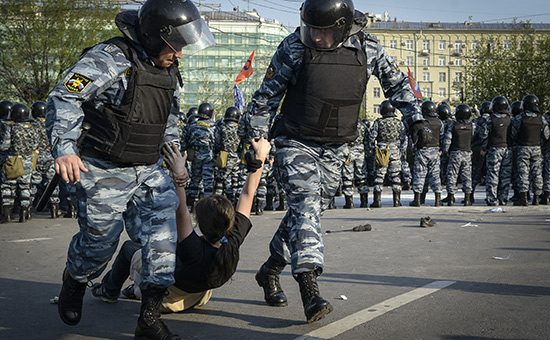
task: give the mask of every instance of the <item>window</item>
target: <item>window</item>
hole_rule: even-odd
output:
[[[461,72],[457,72],[455,76],[455,81],[458,82],[462,82],[463,80],[463,73]]]
[[[413,48],[413,40],[406,40],[406,49],[408,50],[412,50]]]
[[[479,44],[480,43],[476,40],[475,40],[471,42],[471,49],[473,50],[477,49],[477,48]]]
[[[390,49],[396,49],[397,47],[397,40],[390,40]]]
[[[447,45],[446,44],[446,40],[440,40],[439,42],[438,49],[441,50],[445,50]]]
[[[430,41],[428,40],[424,40],[423,42],[422,49],[424,50],[428,50],[429,52],[430,48]]]
[[[234,41],[236,45],[241,45],[242,43],[242,36],[238,35],[235,35],[234,37]]]
[[[380,98],[381,94],[381,89],[379,87],[375,87],[373,90],[373,96],[377,98]]]
[[[428,87],[426,87],[421,89],[423,97],[431,98],[430,97],[430,88]]]
[[[446,82],[446,74],[447,76],[446,72],[440,72],[439,75],[439,81],[442,82]]]
[[[423,81],[430,81],[430,73],[428,72],[423,72]]]
[[[455,59],[455,65],[458,66],[462,66],[462,58],[458,57]]]
[[[438,65],[441,66],[446,66],[446,57],[444,57],[440,56],[438,60]]]
[[[380,114],[380,105],[376,104],[373,106],[373,110],[374,114]]]
[[[461,40],[457,40],[456,42],[455,40],[455,53],[462,53],[463,51],[462,45],[462,41]]]
[[[409,66],[414,66],[414,60],[412,56],[407,56],[406,59],[406,65]]]
[[[439,88],[439,97],[446,98],[446,88]]]
[[[455,95],[456,99],[461,101],[462,99],[462,90],[461,88],[457,88],[455,91]]]
[[[430,62],[429,57],[424,57],[423,60],[423,66],[429,66],[430,64]]]
[[[506,39],[503,43],[503,49],[506,50],[510,50],[511,48],[511,41],[507,40]]]

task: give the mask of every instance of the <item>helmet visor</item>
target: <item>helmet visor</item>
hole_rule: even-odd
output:
[[[301,19],[300,34],[302,43],[310,48],[323,51],[333,50],[339,47],[340,44],[347,38],[346,25],[344,25],[345,19],[341,18],[335,22],[335,24],[328,26],[320,27],[308,24]]]
[[[185,54],[193,54],[199,51],[216,44],[215,40],[205,21],[201,18],[176,27],[168,26],[167,29],[160,33],[161,38],[170,48],[176,52],[180,52],[184,46],[185,48]]]

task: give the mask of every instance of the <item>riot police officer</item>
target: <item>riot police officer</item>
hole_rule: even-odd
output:
[[[235,186],[237,186],[238,178],[237,174],[239,166],[239,157],[238,150],[240,143],[240,139],[237,132],[239,122],[241,114],[237,107],[231,106],[226,109],[223,120],[220,124],[216,136],[216,142],[215,151],[219,160],[225,157],[225,164],[219,164],[219,169],[216,177],[215,194],[221,195],[224,193],[229,200],[233,201],[235,197]]]
[[[368,79],[372,75],[385,80],[381,82],[384,92],[395,107],[401,110],[409,127],[413,128],[420,144],[426,141],[426,132],[421,115],[407,78],[397,67],[393,59],[376,39],[362,30],[366,23],[365,15],[355,10],[352,0],[305,0],[301,8],[301,27],[285,38],[273,56],[261,86],[255,93],[249,105],[251,134],[255,136],[266,136],[271,125],[270,137],[275,140],[276,153],[275,157],[283,188],[287,196],[287,212],[270,244],[270,256],[257,273],[256,280],[263,289],[266,302],[271,305],[282,306],[287,305],[287,299],[279,283],[279,274],[289,262],[293,275],[299,286],[307,322],[317,321],[333,310],[331,303],[320,296],[317,278],[322,272],[324,263],[322,235],[320,221],[321,212],[327,207],[340,182],[341,168],[348,155],[348,143],[356,138],[359,112]],[[275,115],[283,97],[280,114]]]
[[[86,282],[99,276],[116,250],[121,233],[125,227],[130,238],[142,245],[142,304],[134,337],[146,339],[180,339],[178,335],[172,333],[160,319],[159,305],[168,287],[174,283],[173,273],[175,265],[176,231],[175,210],[179,204],[173,183],[162,167],[160,152],[163,142],[178,141],[177,123],[179,110],[178,94],[181,78],[178,68],[178,59],[182,57],[182,49],[197,51],[216,43],[194,3],[183,0],[146,0],[139,10],[123,11],[116,16],[115,23],[124,36],[114,38],[88,49],[49,95],[46,117],[46,124],[58,173],[65,182],[70,182],[69,190],[76,194],[80,230],[71,241],[58,307],[60,316],[66,324],[75,325],[80,322]],[[83,140],[81,150],[76,145],[83,120],[91,124],[91,128]]]

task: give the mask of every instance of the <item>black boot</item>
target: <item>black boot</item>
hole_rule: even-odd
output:
[[[371,203],[370,208],[381,208],[381,191],[374,191],[373,198],[373,203]]]
[[[427,193],[421,193],[420,196],[420,204],[425,204],[425,201]]]
[[[472,205],[472,201],[471,200],[472,194],[470,193],[465,193],[464,196],[464,206],[470,206]]]
[[[394,207],[398,207],[402,206],[400,199],[401,191],[395,191],[394,189],[393,194],[393,205]]]
[[[443,203],[449,203],[449,200],[450,198],[448,193],[447,196],[440,201]]]
[[[271,256],[261,267],[255,276],[255,278],[259,286],[263,288],[264,292],[264,298],[267,304],[271,306],[282,307],[287,306],[287,299],[280,285],[279,276],[286,265],[278,263]]]
[[[19,221],[20,223],[24,223],[31,219],[30,210],[30,206],[28,207],[20,207],[19,214]]]
[[[142,291],[142,299],[140,315],[138,319],[138,323],[135,332],[134,340],[177,340],[182,338],[180,336],[170,331],[166,325],[160,320],[160,306],[165,295],[166,289],[156,288],[149,288],[149,289]]]
[[[448,200],[447,201],[448,206],[454,206],[455,201],[455,197],[454,194],[450,194],[450,192],[447,196]]]
[[[538,206],[539,204],[539,195],[533,194],[532,203],[533,206]]]
[[[354,207],[353,200],[353,196],[350,196],[346,195],[345,198],[345,205],[342,207],[345,209],[353,209]]]
[[[67,212],[62,216],[65,218],[76,218],[76,212],[73,205],[71,201],[68,201],[67,204]]]
[[[14,206],[8,205],[4,205],[6,206],[2,206],[2,214],[0,217],[0,223],[7,223],[11,222],[11,215],[13,207]]]
[[[274,210],[273,203],[273,198],[274,198],[272,194],[267,194],[266,197],[265,205],[264,210],[267,211],[272,211]]]
[[[544,191],[540,199],[539,204],[544,205],[549,205],[549,202],[550,192],[546,191]]]
[[[519,192],[518,200],[515,200],[517,201],[512,204],[515,206],[527,206],[528,204],[528,198],[527,192],[521,192],[520,194]]]
[[[441,193],[434,193],[435,197],[435,201],[434,206],[436,207],[438,207],[442,206],[441,197]]]
[[[332,197],[329,203],[329,205],[328,209],[336,209],[335,203],[335,199],[336,198]]]
[[[50,217],[53,219],[60,217],[59,204],[55,203],[50,203]]]
[[[63,283],[61,291],[59,295],[58,304],[58,311],[63,322],[69,325],[75,325],[79,323],[82,313],[82,303],[86,288],[86,283],[82,283],[77,281],[72,278],[66,268],[63,273]]]
[[[286,210],[286,195],[281,191],[280,190],[279,197],[279,206],[275,209],[278,211],[282,211]]]
[[[360,198],[361,202],[360,207],[363,208],[367,208],[368,206],[368,193],[363,193],[365,194],[360,194]]]
[[[409,202],[409,206],[414,206],[419,207],[421,206],[420,199],[420,193],[414,192],[414,197],[413,201]]]
[[[319,320],[323,318],[328,314],[333,311],[333,306],[319,295],[319,288],[316,279],[317,275],[314,271],[296,274],[294,277],[299,284],[305,314],[308,324]]]
[[[474,191],[472,191],[470,195],[470,202],[471,204],[475,203],[474,195]]]
[[[258,199],[257,197],[255,204],[255,214],[258,215],[263,215],[263,210],[264,200],[262,199]]]

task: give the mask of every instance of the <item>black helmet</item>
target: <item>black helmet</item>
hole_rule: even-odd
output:
[[[300,32],[301,41],[307,46],[313,49],[322,50],[334,50],[349,37],[350,33],[355,17],[354,3],[350,0],[305,0],[301,7],[301,13],[300,17],[301,21]]]
[[[13,105],[14,104],[10,101],[8,100],[4,100],[0,102],[0,119],[3,120],[8,120],[11,109]]]
[[[380,105],[380,112],[382,116],[382,117],[386,118],[387,117],[397,117],[397,115],[395,113],[395,108],[391,103],[389,100],[384,100]]]
[[[198,114],[198,108],[196,107],[192,107],[188,110],[187,115],[187,117],[191,117],[189,116],[194,115]]]
[[[366,124],[364,125],[368,128],[370,128],[370,121],[366,118],[364,118],[361,120],[363,124]]]
[[[240,118],[240,112],[238,108],[234,106],[231,106],[226,109],[224,117],[224,121],[233,121],[238,122]]]
[[[174,50],[179,52],[184,46],[188,46],[187,50],[194,52],[198,51],[210,46],[215,45],[215,40],[207,26],[206,22],[202,19],[198,10],[192,1],[184,0],[147,0],[141,7],[138,13],[138,24],[137,31],[139,39],[148,54],[157,57],[166,44]]]
[[[524,111],[529,111],[534,112],[540,114],[540,110],[539,108],[540,102],[537,96],[532,94],[528,94],[530,95],[526,95],[523,99],[523,107]]]
[[[484,102],[480,104],[479,110],[481,115],[486,113],[487,114],[492,114],[491,104],[492,103],[488,101],[484,101]]]
[[[31,121],[32,119],[30,113],[30,111],[27,105],[21,103],[17,103],[12,106],[10,115],[10,119],[15,122],[22,122]]]
[[[509,103],[507,99],[503,96],[497,96],[492,100],[491,107],[491,111],[494,113],[510,114],[511,112]]]
[[[469,105],[465,104],[459,104],[455,109],[454,113],[457,120],[467,120],[471,119],[472,111]]]
[[[37,101],[33,103],[31,107],[31,111],[32,117],[34,117],[36,119],[45,117],[46,107],[47,106],[46,102],[42,101]]]
[[[188,115],[187,122],[188,126],[189,125],[199,120],[199,115],[197,114],[190,114],[192,115]]]
[[[421,106],[421,109],[423,116],[438,117],[438,115],[436,105],[433,101],[424,101]]]
[[[199,105],[198,109],[198,113],[199,119],[203,119],[214,120],[215,118],[215,114],[213,106],[209,103],[203,103]]]
[[[450,106],[446,103],[441,103],[441,104],[437,106],[436,110],[440,120],[445,120],[451,116],[451,110]]]
[[[511,110],[512,116],[516,116],[522,113],[523,111],[523,105],[522,101],[514,101],[511,105]]]

